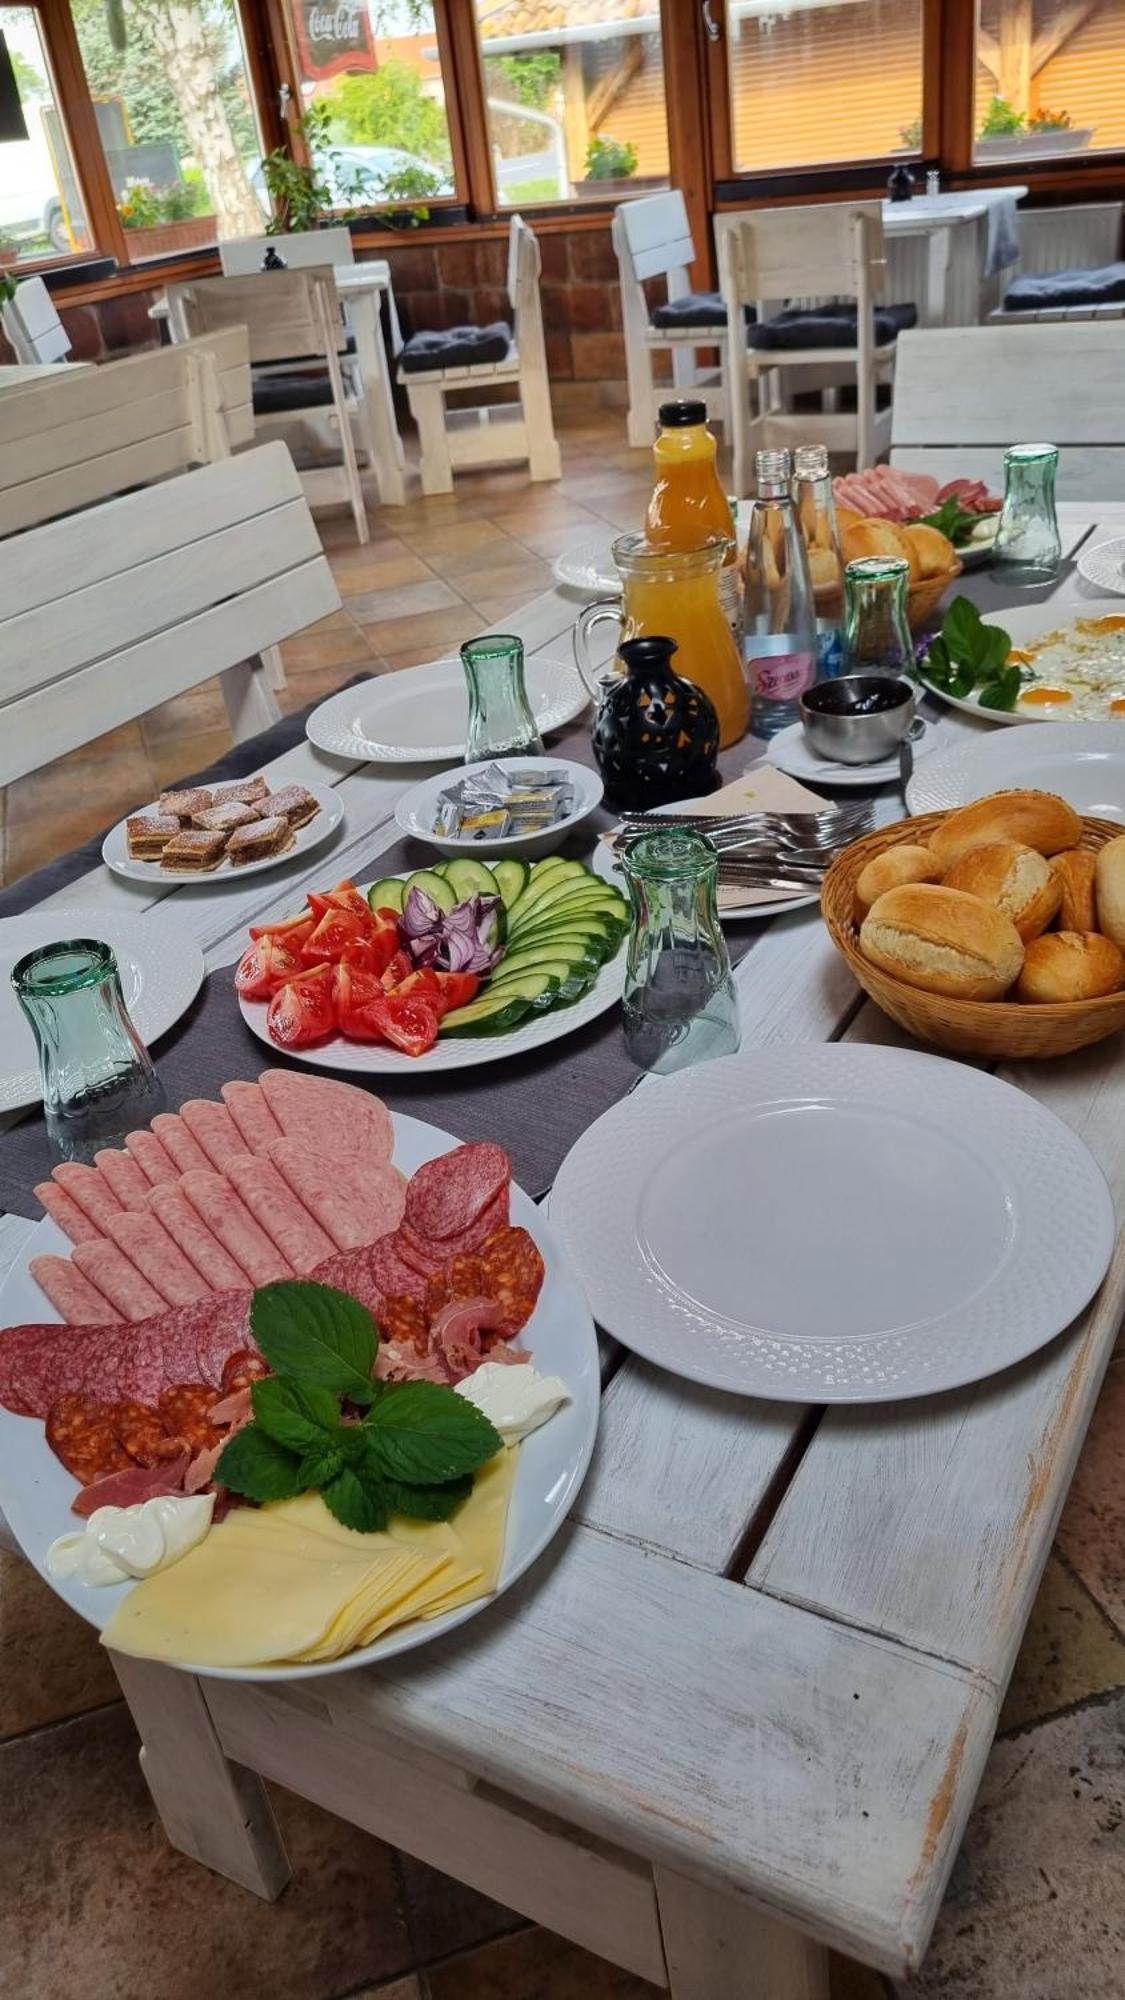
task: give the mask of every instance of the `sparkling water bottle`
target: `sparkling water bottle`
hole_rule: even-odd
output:
[[[799,721],[799,696],[817,679],[817,626],[807,550],[790,487],[793,466],[788,449],[756,453],[757,496],[751,514],[742,620],[742,655],[752,694],[752,730],[766,738]]]
[[[844,572],[827,447],[818,445],[797,447],[794,454],[793,495],[807,550],[818,636],[818,678],[836,677],[841,671],[845,604]]]

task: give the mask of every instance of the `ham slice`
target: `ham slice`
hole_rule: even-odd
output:
[[[390,1113],[380,1099],[360,1088],[331,1079],[301,1075],[289,1070],[264,1070],[258,1082],[285,1137],[299,1142],[305,1150],[352,1165],[363,1158],[387,1163],[393,1154],[393,1127]]]
[[[184,1480],[189,1464],[188,1454],[184,1454],[181,1458],[153,1468],[131,1466],[105,1476],[80,1489],[72,1502],[72,1511],[85,1519],[99,1508],[107,1506],[131,1506],[161,1495],[178,1493],[184,1489]]]
[[[294,1275],[292,1266],[261,1228],[229,1183],[219,1173],[186,1173],[181,1180],[182,1193],[195,1211],[239,1266],[254,1287]]]
[[[333,1254],[337,1246],[289,1186],[271,1159],[245,1153],[228,1159],[226,1174],[235,1191],[297,1274],[307,1275]]]
[[[104,1229],[105,1216],[120,1210],[121,1205],[103,1177],[93,1167],[75,1162],[63,1162],[53,1170],[53,1179],[74,1201],[101,1233]]]
[[[123,1210],[139,1210],[145,1207],[149,1183],[132,1157],[126,1150],[103,1149],[94,1156],[94,1164]]]
[[[178,1178],[178,1171],[154,1132],[147,1128],[141,1128],[127,1135],[125,1145],[150,1186],[175,1182]]]
[[[259,1084],[236,1080],[222,1086],[221,1095],[242,1138],[245,1149],[254,1154],[265,1154],[271,1142],[282,1136],[282,1132]]]
[[[212,1163],[192,1135],[181,1117],[173,1114],[162,1113],[155,1116],[151,1122],[152,1130],[180,1175],[190,1171],[206,1171]]]
[[[168,1305],[186,1304],[209,1295],[211,1288],[185,1256],[149,1207],[142,1212],[131,1212],[108,1219],[107,1232],[110,1238]]]
[[[30,1260],[29,1268],[32,1276],[66,1323],[80,1326],[99,1325],[122,1318],[105,1295],[69,1258],[41,1254]]]
[[[110,1240],[104,1239],[98,1242],[76,1245],[72,1254],[72,1262],[108,1300],[123,1318],[132,1322],[140,1322],[160,1311],[165,1302],[124,1253]]]
[[[184,1196],[178,1183],[174,1186],[160,1186],[149,1191],[149,1207],[158,1218],[171,1238],[213,1292],[225,1292],[248,1287],[246,1275]]]
[[[186,1127],[206,1155],[210,1165],[220,1172],[224,1171],[227,1159],[245,1151],[245,1143],[226,1105],[210,1100],[188,1100],[181,1106],[180,1115]]]
[[[310,1151],[303,1142],[287,1137],[270,1144],[269,1157],[296,1196],[340,1250],[355,1249],[375,1241],[391,1232],[404,1210],[405,1186],[397,1170],[367,1155],[347,1162],[319,1151]]]
[[[102,1233],[72,1198],[63,1188],[52,1181],[36,1185],[34,1191],[45,1211],[63,1231],[72,1243],[97,1240]]]

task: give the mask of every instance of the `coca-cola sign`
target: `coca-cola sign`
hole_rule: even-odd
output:
[[[322,80],[347,71],[373,70],[378,66],[366,0],[295,0],[293,13],[304,76],[310,79]]]

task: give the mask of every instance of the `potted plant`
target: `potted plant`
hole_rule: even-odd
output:
[[[991,159],[1014,159],[1086,149],[1092,141],[1094,127],[1075,129],[1069,114],[1064,110],[1053,112],[1044,107],[1026,117],[1001,95],[993,94],[975,141],[974,155],[981,162]],[[1058,134],[1067,133],[1066,141],[1060,145]]]
[[[145,179],[128,179],[117,206],[122,225],[129,234],[131,251],[136,258],[170,254],[208,246],[215,238],[215,221],[202,180],[182,180],[161,189]]]
[[[607,196],[611,196],[633,192],[638,158],[636,147],[630,142],[622,142],[609,137],[594,136],[589,142],[585,162],[585,179],[577,185]]]

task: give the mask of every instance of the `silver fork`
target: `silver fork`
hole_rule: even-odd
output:
[[[777,833],[791,832],[816,837],[833,833],[857,824],[870,825],[873,815],[871,801],[857,800],[810,813],[763,811],[725,815],[685,814],[621,813],[621,825],[631,833],[669,828],[690,828],[703,831],[760,830]]]

